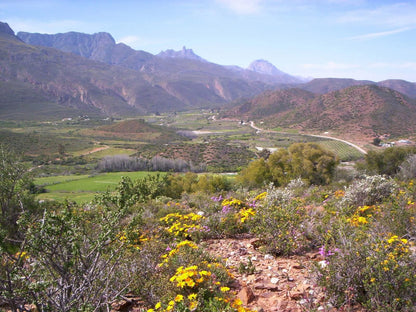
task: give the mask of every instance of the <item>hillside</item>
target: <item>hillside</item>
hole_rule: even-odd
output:
[[[17,36],[27,44],[52,48],[84,57],[89,59],[135,71],[138,76],[153,87],[156,94],[150,94],[146,102],[158,102],[160,96],[164,99],[164,104],[150,110],[147,106],[144,111],[171,111],[186,108],[223,106],[229,101],[242,97],[248,97],[253,96],[267,89],[271,89],[281,83],[299,83],[300,80],[276,69],[277,73],[267,74],[249,69],[223,66],[206,61],[197,55],[190,49],[185,48],[180,51],[169,50],[163,51],[157,55],[153,55],[144,51],[137,51],[121,43],[116,44],[114,39],[109,33],[98,33],[90,35],[81,33],[72,32],[54,35],[19,32]],[[173,101],[166,98],[167,95],[172,97]]]
[[[185,104],[168,94],[160,88],[149,83],[138,72],[89,60],[85,58],[69,53],[62,52],[55,49],[28,45],[10,33],[2,32],[0,36],[0,56],[1,80],[5,82],[23,86],[27,95],[32,89],[43,98],[41,103],[37,103],[35,110],[46,110],[45,105],[57,105],[61,107],[70,107],[78,113],[89,113],[111,115],[128,115],[168,109],[174,110],[187,108]],[[2,119],[11,113],[3,101],[0,110]],[[31,98],[26,99],[22,98],[20,105],[27,107],[34,104]],[[23,119],[32,119],[33,115],[24,112]],[[16,113],[20,112],[17,106],[10,109]],[[8,90],[4,87],[0,92],[7,95]],[[57,114],[60,119],[66,115]],[[168,102],[170,107],[165,107]]]
[[[386,133],[394,135],[404,135],[416,132],[416,125],[414,121],[416,117],[416,101],[396,91],[387,88],[374,85],[356,86],[320,95],[297,89],[281,90],[266,92],[249,100],[242,102],[238,108],[230,111],[228,116],[237,116],[255,120],[263,120],[267,126],[272,127],[294,128],[307,131],[320,132],[325,132],[329,131],[350,137],[359,136],[369,138]]]
[[[176,139],[187,140],[183,137],[178,135],[175,130],[172,130],[166,127],[148,124],[143,119],[135,119],[133,120],[127,120],[103,126],[93,129],[86,129],[81,132],[85,135],[104,138],[118,138],[128,140],[135,140],[144,142],[163,143],[172,141]]]
[[[93,114],[127,116],[160,112],[184,110],[203,107],[216,107],[225,105],[229,101],[237,98],[252,96],[261,92],[275,84],[274,78],[253,72],[242,74],[223,66],[198,60],[174,57],[158,57],[142,51],[136,51],[122,44],[115,44],[114,40],[109,34],[101,33],[92,36],[75,33],[66,36],[46,37],[44,44],[51,47],[27,44],[17,37],[6,23],[1,23],[0,32],[0,61],[1,75],[0,96],[5,99],[0,108],[0,119],[13,118],[25,119],[54,117],[60,118],[85,114]],[[19,92],[19,105],[14,105],[16,92]],[[264,76],[268,84],[256,78]],[[68,43],[68,38],[76,42],[75,44]],[[63,51],[57,50],[54,46],[60,47]]]

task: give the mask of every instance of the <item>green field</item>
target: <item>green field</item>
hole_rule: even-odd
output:
[[[341,161],[353,161],[362,158],[364,155],[359,151],[355,148],[345,143],[339,141],[333,140],[326,140],[322,141],[316,142],[324,148],[336,154]]]
[[[102,193],[108,190],[113,191],[121,180],[122,177],[128,177],[133,180],[144,177],[148,175],[154,175],[158,172],[142,172],[121,172],[105,173],[92,176],[81,175],[58,176],[39,178],[35,179],[35,184],[38,186],[42,186],[46,189],[46,193],[39,194],[37,197],[38,200],[63,200],[67,199],[72,201],[81,202],[88,202],[92,200],[97,193]]]

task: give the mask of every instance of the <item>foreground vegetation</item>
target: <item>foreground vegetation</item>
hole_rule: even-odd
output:
[[[319,249],[321,256],[311,273],[326,295],[326,301],[339,308],[347,308],[357,304],[371,311],[413,311],[416,304],[416,257],[414,244],[416,236],[416,169],[413,150],[393,149],[377,155],[369,154],[361,164],[359,172],[337,173],[336,156],[312,144],[296,144],[284,152],[278,151],[264,160],[264,184],[260,184],[252,164],[233,181],[222,175],[174,174],[124,177],[114,190],[104,191],[87,204],[77,204],[71,201],[39,202],[34,199],[36,190],[26,166],[17,155],[2,146],[0,166],[1,181],[0,282],[0,305],[14,311],[26,311],[30,303],[40,311],[105,311],[112,303],[128,294],[139,296],[143,302],[143,311],[249,311],[235,295],[232,275],[223,259],[215,258],[204,249],[204,240],[211,238],[237,237],[244,233],[262,238],[260,250],[276,256],[289,256]],[[326,307],[305,292],[310,310],[321,310]],[[390,168],[391,175],[379,175],[382,168]],[[377,167],[372,166],[374,158],[378,160]]]

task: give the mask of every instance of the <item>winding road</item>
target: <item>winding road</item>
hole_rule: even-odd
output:
[[[345,140],[333,137],[320,135],[306,134],[304,135],[315,137],[329,139],[339,141],[349,145],[357,149],[357,150],[363,154],[367,154],[367,151],[353,143]],[[272,133],[279,133],[278,131],[270,130],[265,130],[260,128],[255,125],[253,121],[250,121],[250,126],[254,129],[258,131],[260,131]]]

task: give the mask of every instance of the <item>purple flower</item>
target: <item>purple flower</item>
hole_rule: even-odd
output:
[[[335,248],[334,250],[329,250],[331,249],[326,250],[325,246],[321,246],[319,249],[319,253],[322,257],[326,258],[327,257],[332,256],[336,253],[340,251],[339,248]]]
[[[211,196],[211,200],[216,201],[214,202],[219,202],[223,200],[223,199],[222,195],[220,195],[217,197],[213,196],[212,198]]]
[[[228,205],[225,206],[223,206],[222,209],[222,213],[226,214],[230,212],[231,212],[232,209],[233,208]]]

